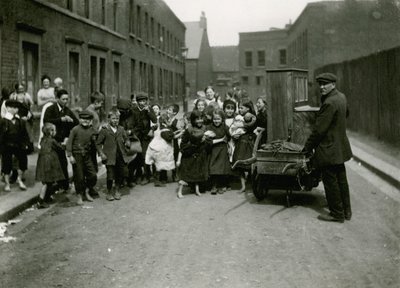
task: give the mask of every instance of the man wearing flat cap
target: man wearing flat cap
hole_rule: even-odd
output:
[[[141,143],[142,149],[143,152],[137,155],[137,161],[141,164],[138,164],[136,177],[139,179],[141,171],[141,167],[145,168],[144,169],[144,177],[141,182],[142,186],[150,182],[151,173],[150,170],[150,166],[145,164],[144,160],[147,149],[150,142],[152,138],[151,132],[151,125],[150,121],[157,124],[157,117],[150,108],[148,104],[148,98],[147,94],[143,92],[139,92],[136,97],[137,106],[132,108],[133,118],[133,129],[132,133],[138,137]]]
[[[80,125],[75,126],[70,132],[66,146],[67,156],[73,168],[74,184],[78,199],[77,203],[80,205],[83,204],[83,197],[88,201],[92,202],[93,199],[89,193],[94,190],[97,180],[96,168],[92,156],[95,151],[96,147],[95,143],[96,141],[98,131],[95,130],[92,125],[93,115],[91,111],[85,110],[79,113]]]
[[[325,214],[318,215],[318,219],[325,221],[331,221],[343,223],[345,219],[350,221],[352,214],[350,200],[349,190],[344,162],[348,161],[352,156],[351,148],[346,133],[347,103],[346,96],[336,89],[336,85],[337,77],[331,73],[322,73],[315,78],[320,87],[321,97],[321,106],[317,116],[315,126],[304,147],[303,151],[311,154],[314,150],[314,161],[315,165],[321,172],[327,201],[330,212],[329,215]]]

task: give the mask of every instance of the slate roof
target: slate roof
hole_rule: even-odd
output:
[[[185,36],[186,46],[188,49],[187,59],[198,59],[199,57],[200,49],[203,36],[203,35],[205,31],[204,29],[200,28],[200,24],[199,20],[194,22],[184,22],[184,23],[186,27],[186,32]]]

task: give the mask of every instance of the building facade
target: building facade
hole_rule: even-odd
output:
[[[189,90],[190,95],[195,95],[197,91],[204,90],[204,88],[212,83],[212,55],[207,32],[207,20],[203,11],[200,18],[200,21],[190,22],[185,22],[186,30],[186,34],[185,38],[188,51],[186,61],[186,84]]]
[[[222,96],[227,90],[231,88],[237,83],[239,83],[239,51],[238,46],[218,46],[214,47],[211,47],[212,54],[213,72],[213,83],[214,87],[218,93]]]
[[[309,3],[290,28],[288,32],[287,63],[291,67],[309,70],[309,85],[312,91],[316,91],[314,80],[314,70],[331,63],[336,63],[353,59],[395,47],[400,45],[400,7],[398,1],[386,0],[362,1],[347,0],[343,1],[328,1]]]
[[[102,91],[106,96],[106,110],[115,104],[118,98],[129,98],[131,94],[141,91],[147,92],[151,101],[162,104],[181,101],[183,90],[183,69],[184,61],[180,51],[185,42],[185,26],[162,0],[101,0],[97,1],[85,0],[31,0],[5,1],[1,0],[0,7],[0,86],[12,88],[15,82],[22,82],[36,102],[36,94],[41,85],[40,81],[41,75],[46,74],[52,78],[61,77],[64,81],[64,86],[71,94],[71,106],[86,107],[89,103],[89,95],[95,91]]]
[[[272,69],[285,68],[287,65],[286,49],[287,43],[287,29],[272,29],[268,31],[252,32],[239,33],[239,63],[240,87],[248,91],[249,95],[253,100],[266,93],[266,69]]]

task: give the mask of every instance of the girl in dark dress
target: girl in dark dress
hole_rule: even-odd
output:
[[[211,180],[212,185],[211,194],[216,195],[218,191],[218,193],[223,194],[227,190],[228,184],[228,178],[232,173],[231,166],[229,161],[228,148],[227,143],[229,139],[229,134],[228,129],[225,123],[225,118],[224,113],[221,109],[217,109],[213,112],[212,125],[207,126],[207,130],[211,131],[215,133],[215,137],[212,141],[212,148],[211,153],[209,157],[209,172]]]
[[[260,144],[265,144],[267,141],[267,125],[268,121],[267,110],[267,104],[266,99],[263,95],[257,99],[256,105],[257,109],[256,124],[257,127],[255,132],[260,133],[263,128],[265,130],[264,131],[261,137]]]
[[[65,180],[65,176],[61,167],[59,160],[58,155],[63,149],[61,145],[53,138],[56,133],[56,128],[54,124],[50,123],[45,123],[42,130],[44,136],[41,141],[40,146],[41,147],[39,152],[36,169],[36,180],[44,183],[39,196],[38,208],[47,208],[48,206],[47,202],[51,201],[51,196],[57,188],[57,181]]]
[[[241,188],[240,192],[244,192],[246,188],[245,177],[245,172],[250,172],[251,165],[243,163],[236,163],[236,161],[241,160],[245,160],[251,158],[253,155],[254,141],[255,143],[256,136],[253,132],[256,127],[256,118],[252,101],[246,100],[248,101],[242,101],[239,105],[239,112],[245,119],[249,119],[251,121],[244,121],[245,134],[239,136],[235,141],[235,149],[233,155],[233,163],[237,165],[235,165],[235,170],[240,174],[241,184]]]
[[[202,112],[194,109],[190,116],[191,126],[186,129],[183,134],[182,137],[180,149],[182,154],[180,163],[179,172],[180,178],[177,197],[181,198],[183,197],[182,193],[183,187],[186,183],[194,185],[196,195],[200,196],[199,184],[208,180],[208,165],[207,158],[208,160],[207,152],[211,146],[212,140],[205,135],[206,128],[203,123],[204,119],[204,116]]]

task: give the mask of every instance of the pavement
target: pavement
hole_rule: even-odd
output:
[[[351,145],[354,159],[389,183],[400,189],[400,145],[389,145],[386,143],[348,130],[348,135]],[[34,181],[37,158],[38,154],[36,153],[28,156],[28,170],[25,175],[26,180],[27,190],[23,191],[19,189],[17,184],[11,185],[11,192],[3,192],[4,183],[0,182],[0,222],[4,222],[15,217],[23,211],[36,203],[39,195],[42,184],[38,182]],[[72,175],[72,168],[69,164],[69,174]],[[104,173],[103,169],[99,169],[99,174]]]

